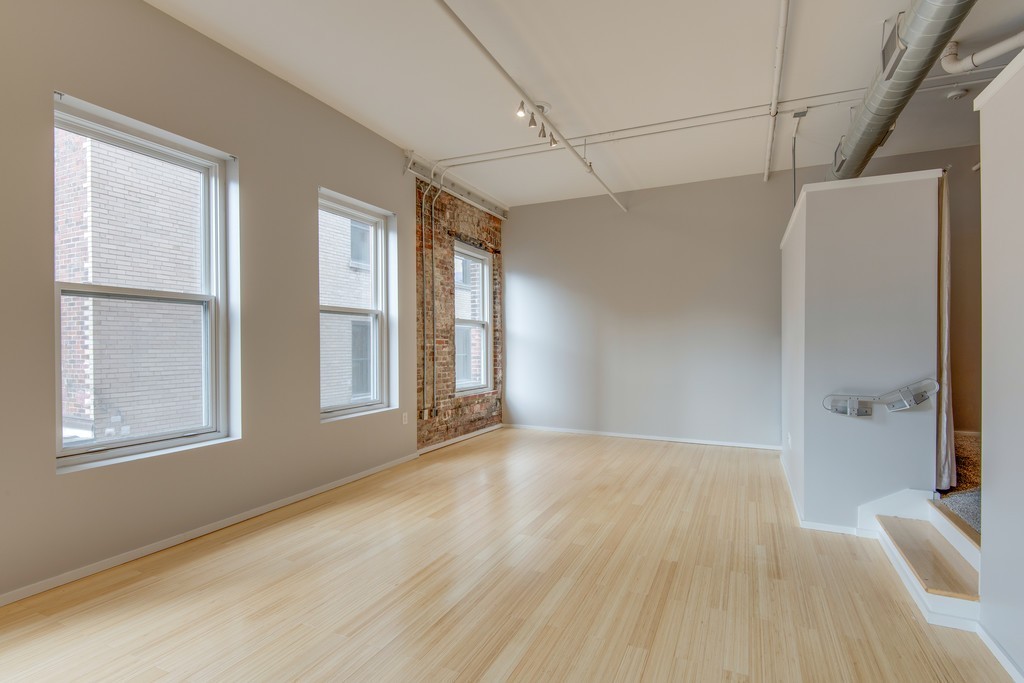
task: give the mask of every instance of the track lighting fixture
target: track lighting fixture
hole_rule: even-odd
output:
[[[536,102],[531,105],[529,112],[528,128],[537,128],[537,119],[536,114],[540,113],[542,117],[550,111],[550,105],[545,102]],[[548,134],[544,120],[542,118],[539,129],[538,137],[542,139],[548,138],[549,147],[556,147],[559,143],[554,134]],[[517,116],[524,118],[526,114],[525,100],[521,101],[517,112]]]

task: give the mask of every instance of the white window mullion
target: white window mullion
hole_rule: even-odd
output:
[[[187,303],[204,302],[208,303],[216,300],[215,296],[207,294],[194,294],[155,290],[80,283],[56,282],[57,287],[62,295],[117,298]]]
[[[362,316],[377,316],[380,312],[375,309],[352,307],[339,306],[321,305],[319,310],[323,313]]]

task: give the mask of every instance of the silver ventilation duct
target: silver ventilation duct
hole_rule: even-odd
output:
[[[977,0],[917,0],[911,10],[901,16],[895,25],[900,49],[889,54],[898,57],[898,64],[885,64],[859,105],[850,126],[835,151],[833,164],[827,175],[829,180],[854,178],[860,175],[877,149],[891,132],[896,120],[937,60]]]

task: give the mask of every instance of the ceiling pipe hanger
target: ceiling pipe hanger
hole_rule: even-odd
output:
[[[466,36],[489,60],[518,94],[523,102],[536,102],[533,98],[520,86],[486,47],[444,0],[437,0],[437,4],[445,11]],[[586,171],[598,181],[609,197],[626,213],[627,209],[610,188],[593,169],[593,165],[584,158],[567,140],[550,120],[543,111],[537,110],[537,118],[550,134],[556,135],[558,140],[565,142],[564,147],[569,150]]]
[[[960,58],[959,51],[959,43],[955,41],[950,42],[946,47],[940,59],[940,63],[944,71],[950,74],[958,74],[971,71],[988,62],[1012,51],[1024,48],[1024,31],[1011,37],[968,55]]]

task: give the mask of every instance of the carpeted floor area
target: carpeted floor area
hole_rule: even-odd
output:
[[[955,432],[955,446],[957,477],[957,486],[943,492],[939,503],[950,509],[980,533],[981,519],[981,451],[980,434],[971,432]]]
[[[945,496],[937,502],[951,510],[978,532],[981,533],[981,488]]]
[[[981,447],[980,434],[975,432],[956,432],[954,442],[956,459],[957,485],[949,490],[942,495],[948,495],[960,493],[979,488],[981,484]]]

